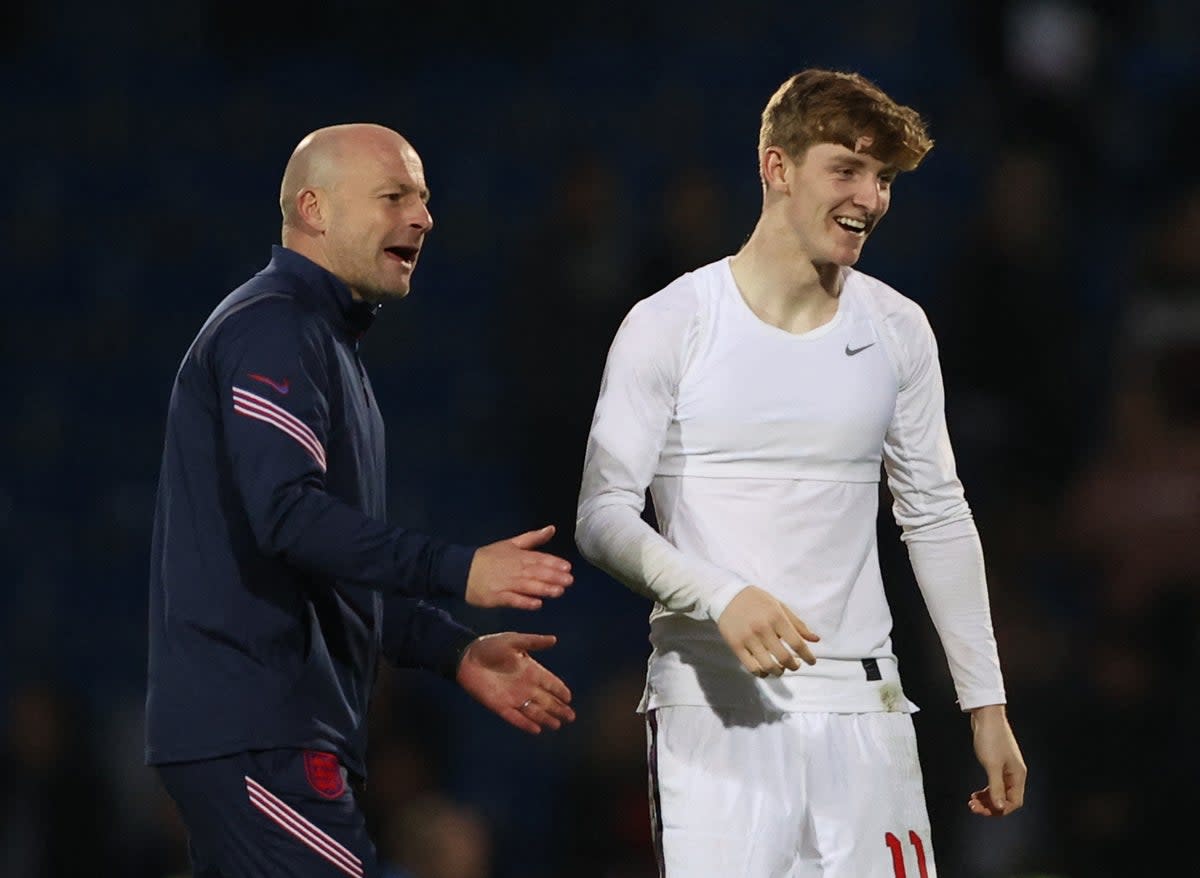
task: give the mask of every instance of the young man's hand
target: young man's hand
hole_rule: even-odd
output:
[[[801,660],[811,665],[816,661],[808,642],[819,642],[819,636],[811,631],[788,607],[764,590],[754,586],[748,586],[738,593],[722,612],[718,621],[718,629],[724,639],[746,670],[758,677],[779,676],[786,670],[799,670]]]
[[[1007,717],[1005,705],[988,705],[971,710],[971,720],[976,756],[987,774],[988,786],[971,794],[968,803],[969,810],[978,815],[993,817],[1011,814],[1023,805],[1027,768]]]

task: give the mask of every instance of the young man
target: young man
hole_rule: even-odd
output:
[[[299,144],[285,170],[281,188],[282,242],[266,268],[228,296],[210,316],[182,360],[170,399],[152,545],[146,750],[186,822],[196,876],[378,876],[376,855],[347,777],[364,778],[368,704],[379,658],[444,674],[505,720],[532,734],[574,720],[568,688],[528,654],[552,645],[554,637],[509,632],[480,637],[420,598],[455,595],[476,606],[534,609],[572,583],[569,562],[536,550],[554,534],[552,526],[478,548],[450,544],[386,523],[383,422],[358,350],[380,302],[404,297],[432,221],[421,159],[401,135],[377,125],[347,125],[317,130]]]
[[[576,537],[583,556],[652,600],[651,653],[641,709],[647,716],[655,833],[666,878],[930,878],[935,869],[909,702],[901,687],[875,544],[879,480],[884,467],[914,570],[948,657],[960,705],[970,713],[976,751],[989,783],[968,800],[974,813],[1000,816],[1021,807],[1026,769],[1006,717],[1004,690],[991,623],[980,543],[949,448],[934,336],[920,307],[886,285],[851,268],[889,205],[896,174],[916,168],[932,145],[918,115],[857,74],[812,69],[784,81],[763,111],[759,147],[763,210],[750,239],[737,254],[686,274],[631,309],[611,345],[586,453]],[[649,487],[659,533],[640,517]]]

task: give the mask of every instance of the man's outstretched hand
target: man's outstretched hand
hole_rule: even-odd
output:
[[[542,607],[543,599],[559,597],[573,581],[570,562],[557,556],[534,550],[554,537],[555,526],[549,525],[543,528],[483,546],[476,551],[469,569],[465,599],[468,604],[479,607],[509,607],[532,610]]]
[[[556,642],[556,637],[549,635],[504,632],[480,637],[467,647],[460,662],[456,680],[476,700],[514,726],[532,734],[539,734],[543,728],[559,729],[563,723],[572,722],[576,716],[570,705],[572,695],[565,683],[530,656],[530,652],[548,648]]]

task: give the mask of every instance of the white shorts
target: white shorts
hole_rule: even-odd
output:
[[[894,712],[852,714],[791,713],[768,717],[752,712],[677,705],[647,712],[648,756],[653,832],[663,878],[935,878],[936,872],[914,729],[910,714]]]

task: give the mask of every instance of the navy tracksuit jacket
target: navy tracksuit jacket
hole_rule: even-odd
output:
[[[292,747],[335,752],[350,771],[363,777],[368,704],[380,655],[401,666],[426,668],[453,677],[459,656],[475,634],[420,598],[463,595],[474,548],[449,544],[385,523],[384,426],[358,353],[358,341],[375,317],[371,305],[355,302],[340,280],[294,251],[275,246],[269,265],[226,298],[209,317],[181,362],[170,399],[151,550],[146,758],[150,764],[195,760],[247,750]]]

